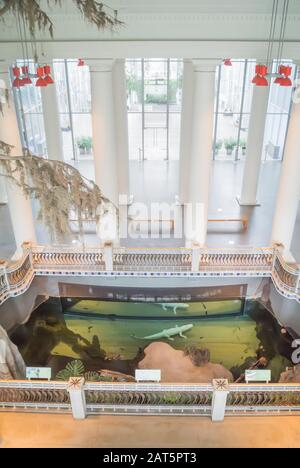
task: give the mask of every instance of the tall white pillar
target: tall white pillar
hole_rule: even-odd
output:
[[[64,161],[63,152],[62,135],[61,131],[59,111],[58,106],[56,88],[56,83],[41,88],[42,105],[47,148],[48,158],[50,160],[57,160]]]
[[[215,73],[217,63],[212,61],[196,61],[194,64],[194,86],[191,143],[189,170],[189,195],[188,202],[192,204],[193,214],[193,220],[198,216],[198,222],[194,233],[191,239],[187,238],[187,244],[194,243],[204,247],[206,241],[210,176],[212,160],[213,126],[215,90]],[[188,221],[185,212],[185,229]]]
[[[273,220],[273,225],[271,239],[272,243],[276,243],[283,244],[284,248],[283,254],[289,262],[294,260],[290,252],[291,245],[297,213],[300,196],[300,140],[300,86],[292,99],[294,100],[289,124],[285,149],[283,159],[279,186],[275,208],[275,214]]]
[[[113,87],[114,103],[115,119],[116,141],[117,164],[118,178],[118,184],[119,194],[129,196],[129,154],[128,131],[127,95],[126,88],[125,61],[124,59],[119,59],[115,61],[113,68]]]
[[[248,205],[252,206],[258,204],[257,198],[257,194],[263,147],[264,135],[269,96],[270,86],[258,86],[254,85],[248,133],[246,156],[243,177],[241,196],[238,199],[240,205]]]
[[[0,205],[6,204],[7,202],[7,193],[6,189],[5,178],[0,175]]]
[[[22,190],[12,181],[7,180],[7,193],[10,213],[17,250],[17,256],[22,253],[22,244],[26,241],[36,243],[36,238],[31,204],[29,198],[25,196]],[[8,144],[13,145],[11,156],[22,156],[22,147],[17,120],[12,93],[10,93],[8,104],[4,105],[4,109],[3,116],[0,112],[0,140]],[[0,79],[3,79],[8,89],[10,89],[10,84],[8,72],[7,70],[3,71],[0,70]]]
[[[188,202],[189,196],[189,169],[191,146],[193,111],[194,81],[194,66],[192,60],[184,60],[183,78],[182,99],[181,121],[180,140],[180,150],[179,173],[179,199],[182,204]]]
[[[118,197],[119,193],[118,184],[117,151],[116,136],[115,113],[112,71],[113,62],[109,60],[98,61],[90,64],[91,86],[92,112],[93,148],[95,171],[95,179],[97,184],[105,196],[111,200],[116,205],[118,205]]]

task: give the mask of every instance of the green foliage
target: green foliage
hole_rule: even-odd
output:
[[[167,104],[167,99],[168,99],[166,94],[161,95],[157,94],[147,94],[146,97],[145,102],[151,104]]]
[[[241,139],[239,143],[239,146],[242,148],[246,148],[247,142],[245,139]]]
[[[90,382],[98,382],[102,380],[100,375],[95,371],[88,371],[84,373],[84,377],[85,381]]]
[[[162,398],[163,401],[161,402],[164,404],[174,404],[178,403],[180,399],[180,395],[173,392],[171,394],[171,392],[169,393],[165,393]]]
[[[216,141],[215,144],[215,150],[218,151],[222,148],[223,142],[224,141],[220,139]]]
[[[236,146],[237,145],[237,141],[235,139],[231,138],[226,138],[228,139],[224,139],[224,145],[226,150],[233,151],[233,150]]]
[[[92,147],[92,137],[88,136],[83,136],[77,139],[77,144],[78,148],[84,151],[89,152],[91,151]]]
[[[83,377],[84,371],[85,370],[82,361],[78,360],[74,360],[66,364],[66,368],[58,372],[56,376],[56,380],[61,380],[66,381],[70,379],[68,378],[75,377]]]

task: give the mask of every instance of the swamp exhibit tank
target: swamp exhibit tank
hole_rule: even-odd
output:
[[[86,371],[89,378],[97,380],[97,374],[104,380],[133,380],[135,368],[161,368],[163,382],[209,382],[214,378],[227,378],[231,381],[243,382],[244,370],[251,368],[267,368],[272,370],[272,382],[278,382],[281,374],[288,367],[292,366],[290,359],[293,351],[291,344],[293,339],[288,332],[282,334],[282,328],[273,315],[259,302],[237,298],[221,300],[209,299],[201,301],[181,302],[148,302],[135,300],[125,301],[77,298],[58,298],[50,297],[33,311],[26,323],[17,325],[10,333],[10,338],[17,346],[27,366],[47,366],[52,368],[52,378],[68,379],[66,368],[81,375]]]

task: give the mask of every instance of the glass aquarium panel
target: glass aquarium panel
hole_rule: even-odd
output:
[[[124,380],[132,380],[136,367],[161,368],[163,382],[211,382],[212,378],[225,377],[232,381],[243,381],[245,369],[268,368],[272,373],[272,381],[277,382],[285,368],[291,365],[289,358],[294,350],[291,346],[293,339],[287,332],[283,335],[280,326],[272,315],[260,304],[254,301],[245,303],[244,299],[206,300],[199,302],[169,303],[167,302],[155,303],[107,301],[76,298],[50,298],[33,312],[27,323],[18,326],[11,335],[11,339],[18,346],[27,366],[48,366],[52,368],[53,378],[65,368],[66,364],[75,359],[80,360],[85,371],[96,371],[98,376],[104,372],[107,378],[111,379],[117,374]],[[61,372],[59,378],[66,378]]]

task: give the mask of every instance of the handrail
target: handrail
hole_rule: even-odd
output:
[[[72,413],[74,417],[82,419],[88,414],[132,414],[136,413],[145,414],[211,415],[213,421],[215,412],[218,407],[218,413],[223,405],[224,414],[246,414],[265,413],[269,415],[292,413],[300,413],[300,385],[295,383],[253,384],[228,384],[227,380],[219,379],[207,384],[187,383],[178,383],[86,382],[80,378],[71,378],[69,382],[53,381],[26,381],[22,380],[0,381],[0,411],[62,412]],[[225,389],[227,398],[215,399],[215,394]],[[74,393],[80,392],[81,397],[74,398]]]
[[[279,251],[272,247],[244,247],[232,249],[202,248],[131,248],[106,246],[102,248],[91,247],[49,246],[33,245],[24,242],[23,249],[23,256],[16,262],[8,263],[0,261],[0,304],[9,298],[21,294],[28,289],[35,276],[58,275],[96,275],[100,276],[105,275],[155,276],[167,275],[176,276],[219,276],[270,277],[279,293],[286,297],[295,299],[300,302],[300,269],[287,264]]]

